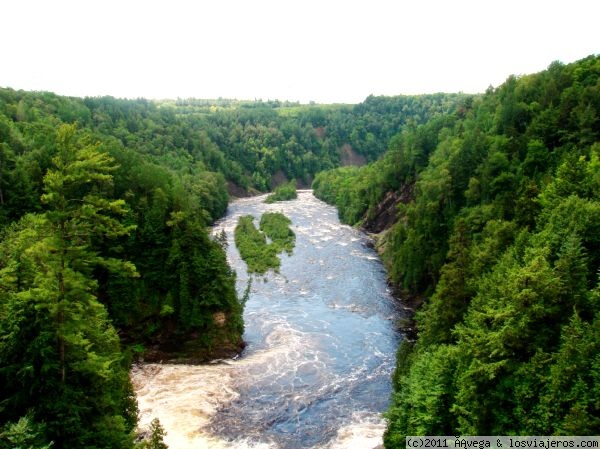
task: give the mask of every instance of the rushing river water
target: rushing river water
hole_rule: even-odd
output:
[[[265,211],[281,211],[291,219],[296,238],[296,245],[292,256],[282,255],[281,273],[254,278],[250,296],[245,309],[245,339],[248,345],[240,359],[201,366],[150,364],[134,369],[132,376],[138,399],[142,426],[158,416],[167,433],[165,441],[171,449],[195,448],[370,449],[379,446],[385,426],[381,414],[387,407],[391,391],[391,377],[399,336],[394,324],[400,313],[387,288],[385,272],[367,237],[351,227],[339,224],[336,210],[315,198],[310,191],[300,191],[297,200],[265,205],[264,196],[238,200],[230,204],[226,217],[216,224],[214,232],[226,231],[229,243],[228,260],[238,274],[237,286],[240,297],[248,282],[245,263],[241,260],[234,244],[233,232],[239,216],[250,214],[256,217],[256,225]]]

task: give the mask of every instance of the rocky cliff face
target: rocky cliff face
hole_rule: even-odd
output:
[[[382,200],[373,211],[369,211],[363,225],[363,229],[367,232],[371,233],[378,234],[391,227],[398,219],[397,212],[398,204],[406,204],[410,202],[414,199],[414,183],[402,185],[399,190],[387,192]]]

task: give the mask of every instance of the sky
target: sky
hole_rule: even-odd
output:
[[[3,0],[1,9],[0,34],[0,86],[27,90],[50,91],[61,95],[159,99],[200,98],[274,99],[318,103],[358,103],[370,95],[392,95],[443,92],[481,93],[490,85],[497,87],[511,74],[522,75],[544,70],[552,61],[572,62],[600,51],[600,1],[594,0],[343,0],[23,0]]]

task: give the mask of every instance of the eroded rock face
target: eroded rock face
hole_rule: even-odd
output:
[[[392,226],[398,219],[397,214],[397,208],[399,204],[406,204],[410,202],[414,199],[414,183],[402,185],[400,189],[396,191],[386,193],[383,199],[378,205],[371,217],[366,220],[363,227],[368,232],[378,234]]]
[[[366,165],[367,161],[365,157],[352,148],[351,144],[345,143],[338,151],[340,155],[340,162],[342,166],[347,166],[351,165],[356,166],[361,166]]]
[[[227,317],[225,313],[221,311],[220,311],[213,314],[213,320],[215,324],[215,326],[219,327],[223,327],[226,325],[227,321]]]
[[[274,188],[286,183],[290,181],[289,180],[283,171],[281,169],[277,171],[271,176],[271,186],[274,190]]]
[[[248,192],[244,189],[241,187],[230,181],[228,181],[227,186],[228,193],[230,197],[233,197],[237,198],[249,196]]]

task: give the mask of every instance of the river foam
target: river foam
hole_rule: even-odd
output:
[[[256,354],[249,358],[222,364],[197,366],[148,364],[135,366],[131,373],[138,400],[140,411],[140,428],[148,427],[153,418],[158,418],[166,430],[165,443],[172,449],[202,448],[209,449],[277,449],[282,447],[274,441],[257,441],[257,437],[227,439],[213,435],[210,424],[218,410],[228,407],[239,395],[233,388],[232,375],[241,374],[240,368],[255,366],[262,366],[287,350],[279,346],[271,350]],[[334,438],[324,445],[316,446],[315,449],[374,449],[380,447],[385,423],[378,414],[368,413],[353,413],[351,422],[338,429]],[[302,401],[302,396],[289,398],[296,402]],[[302,372],[302,366],[296,369]]]
[[[220,449],[228,447],[226,442],[213,437],[205,429],[210,423],[218,408],[224,406],[237,397],[237,393],[231,388],[231,377],[227,366],[201,366],[146,364],[135,366],[132,370],[131,375],[134,388],[136,392],[140,414],[140,428],[146,428],[154,418],[158,418],[166,431],[165,441],[170,449],[179,449],[199,447]]]

